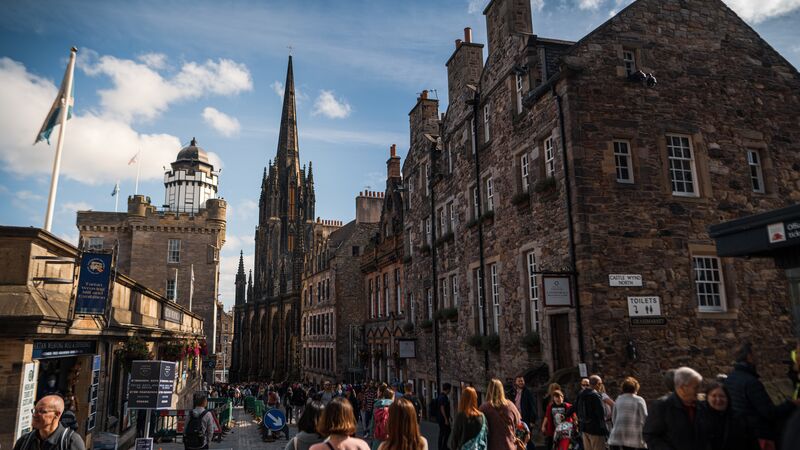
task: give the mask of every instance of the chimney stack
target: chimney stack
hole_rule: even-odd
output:
[[[462,44],[462,40],[460,39],[456,39],[455,41],[455,45],[456,49],[460,48],[461,44]]]
[[[428,98],[428,90],[424,90],[421,92],[420,99],[424,100]]]
[[[467,27],[465,28],[464,29],[464,42],[467,43],[472,43],[472,31],[471,27]]]
[[[387,188],[393,180],[399,181],[401,177],[401,169],[400,158],[396,152],[396,145],[392,144],[390,148],[390,157],[387,161]]]

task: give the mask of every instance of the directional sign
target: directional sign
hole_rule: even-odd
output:
[[[276,432],[281,430],[285,427],[286,423],[286,418],[283,412],[277,409],[269,409],[264,416],[263,421],[264,425],[269,429]]]
[[[609,285],[613,287],[619,287],[642,286],[642,275],[638,274],[609,274]]]
[[[176,363],[165,361],[133,361],[129,385],[129,409],[170,409],[172,401],[172,395],[175,387]]]
[[[630,317],[655,316],[661,316],[660,297],[656,296],[644,296],[640,297],[636,296],[628,297],[628,308]]]

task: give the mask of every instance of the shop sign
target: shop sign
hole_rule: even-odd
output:
[[[163,308],[162,316],[164,320],[178,324],[182,323],[183,317],[183,313],[178,309],[173,307],[166,304],[162,304]]]
[[[80,273],[76,296],[75,314],[82,315],[100,315],[104,314],[107,302],[110,280],[112,254],[108,253],[84,253],[81,260]]]
[[[642,287],[642,274],[609,274],[609,286],[614,287]]]
[[[543,278],[545,306],[572,306],[571,285],[569,277],[551,277],[545,276]]]
[[[395,340],[398,345],[398,354],[399,358],[416,358],[416,341],[412,339],[399,340]]]
[[[86,434],[95,428],[96,423],[97,403],[98,399],[99,381],[101,365],[101,356],[96,354],[93,358],[92,371],[92,383],[89,390],[89,394],[88,398],[89,408],[86,426]]]
[[[656,296],[632,296],[628,298],[628,308],[630,317],[653,316],[661,316],[660,297]]]
[[[794,220],[795,221],[784,222],[780,222],[768,225],[767,228],[768,240],[770,244],[775,244],[800,239],[800,221]]]
[[[129,395],[128,400],[130,409],[167,409],[171,408],[172,395],[175,387],[176,369],[177,363],[165,361],[133,361],[129,383]]]
[[[38,360],[30,363],[25,363],[23,367],[22,372],[18,411],[17,415],[18,416],[14,439],[15,441],[25,434],[31,431],[31,427],[32,415],[31,411],[35,405],[36,389],[38,378]]]
[[[88,354],[96,354],[97,342],[88,340],[78,341],[67,340],[39,341],[34,340],[32,359],[40,359],[65,357]]]

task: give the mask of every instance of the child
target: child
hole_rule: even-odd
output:
[[[542,424],[541,430],[545,438],[545,448],[549,450],[553,449],[554,441],[554,435],[557,427],[563,422],[573,422],[573,417],[567,417],[567,410],[571,407],[570,403],[564,402],[564,396],[563,392],[559,390],[555,390],[552,394],[552,401],[548,406]]]

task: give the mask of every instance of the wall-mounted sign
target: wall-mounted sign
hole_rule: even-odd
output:
[[[100,315],[104,314],[108,297],[110,280],[112,255],[109,253],[84,253],[81,260],[79,280],[76,295],[75,314],[94,315]]]
[[[25,363],[23,367],[20,391],[16,426],[14,439],[15,441],[25,434],[32,430],[31,424],[32,418],[31,411],[35,405],[36,390],[38,378],[38,360],[30,363]]]
[[[101,364],[101,356],[96,354],[93,358],[92,371],[92,383],[90,387],[88,400],[89,408],[86,426],[86,433],[90,432],[96,425],[96,417],[98,397],[99,383]]]
[[[638,274],[609,274],[609,286],[616,287],[638,287],[642,286],[642,275]]]
[[[544,276],[543,278],[544,292],[544,300],[545,306],[572,306],[571,284],[570,277]]]
[[[769,243],[777,243],[786,241],[786,236],[784,224],[781,222],[768,225],[767,228]]]
[[[666,318],[662,317],[631,317],[630,320],[631,325],[636,326],[664,325],[666,325]]]
[[[402,340],[396,340],[398,347],[398,354],[399,358],[416,358],[416,341],[412,339],[406,339]]]
[[[628,308],[630,317],[661,316],[660,296],[632,296],[628,298]]]
[[[43,341],[35,340],[33,346],[32,359],[38,359],[55,358],[97,353],[97,342],[85,340],[83,341],[63,340]]]
[[[129,382],[129,396],[128,400],[130,409],[170,409],[176,376],[176,363],[165,361],[133,361]]]
[[[182,311],[166,304],[161,304],[163,305],[162,312],[162,316],[164,320],[175,323],[182,323],[183,315]]]

